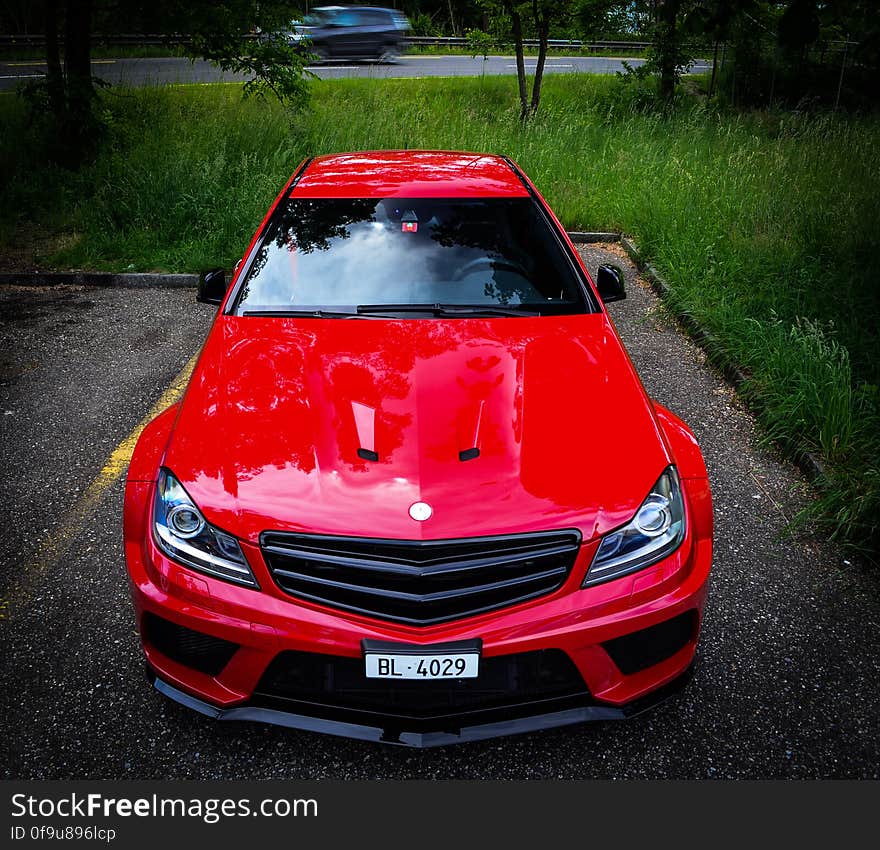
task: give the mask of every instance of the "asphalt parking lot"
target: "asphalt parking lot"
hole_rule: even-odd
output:
[[[198,350],[212,318],[211,307],[195,304],[192,290],[0,287],[0,458],[3,462],[0,543],[0,675],[5,733],[0,750],[5,779],[133,778],[757,778],[880,777],[880,583],[875,575],[815,538],[785,538],[783,529],[810,493],[799,472],[759,445],[754,422],[695,346],[682,336],[626,260],[594,247],[583,249],[591,268],[611,258],[625,268],[630,297],[610,311],[650,394],[688,421],[704,448],[715,494],[716,555],[697,672],[685,691],[650,713],[623,723],[602,723],[426,751],[386,747],[268,726],[210,721],[162,698],[146,684],[129,598],[121,545],[122,478],[113,464],[114,453]]]

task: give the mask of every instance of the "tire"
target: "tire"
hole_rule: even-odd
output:
[[[400,50],[398,46],[394,44],[389,44],[383,46],[380,50],[378,57],[378,62],[386,64],[396,64],[400,56]]]

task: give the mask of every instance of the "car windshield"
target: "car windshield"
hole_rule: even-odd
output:
[[[273,218],[250,264],[232,311],[240,315],[261,312],[381,313],[383,305],[392,305],[410,317],[419,315],[419,305],[435,315],[466,315],[466,307],[495,309],[492,315],[593,313],[573,264],[535,201],[529,198],[288,199]]]

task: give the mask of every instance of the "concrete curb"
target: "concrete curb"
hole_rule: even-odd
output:
[[[582,244],[602,242],[620,242],[622,237],[621,233],[617,232],[592,232],[568,231],[568,235],[572,242]]]
[[[748,379],[747,374],[730,360],[717,338],[691,315],[672,309],[672,313],[680,325],[688,334],[706,353],[710,360],[721,372],[730,385],[739,392]],[[629,237],[621,237],[620,242],[621,246],[659,296],[665,301],[674,297],[674,291],[653,266],[645,261],[634,242]],[[809,480],[813,482],[824,477],[825,469],[822,460],[809,452],[788,454]]]
[[[196,287],[198,282],[197,274],[122,273],[77,272],[35,272],[31,273],[0,273],[0,285],[11,285],[40,287],[69,285],[82,286],[136,288],[158,287],[163,288],[177,288]]]

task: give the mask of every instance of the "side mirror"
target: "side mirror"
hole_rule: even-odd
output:
[[[614,265],[603,265],[598,268],[597,273],[596,283],[599,294],[603,302],[607,303],[624,299],[626,298],[623,274],[620,268]]]
[[[222,269],[212,269],[201,274],[199,278],[196,300],[201,303],[205,303],[218,305],[222,303],[226,293],[227,285],[225,271]]]

